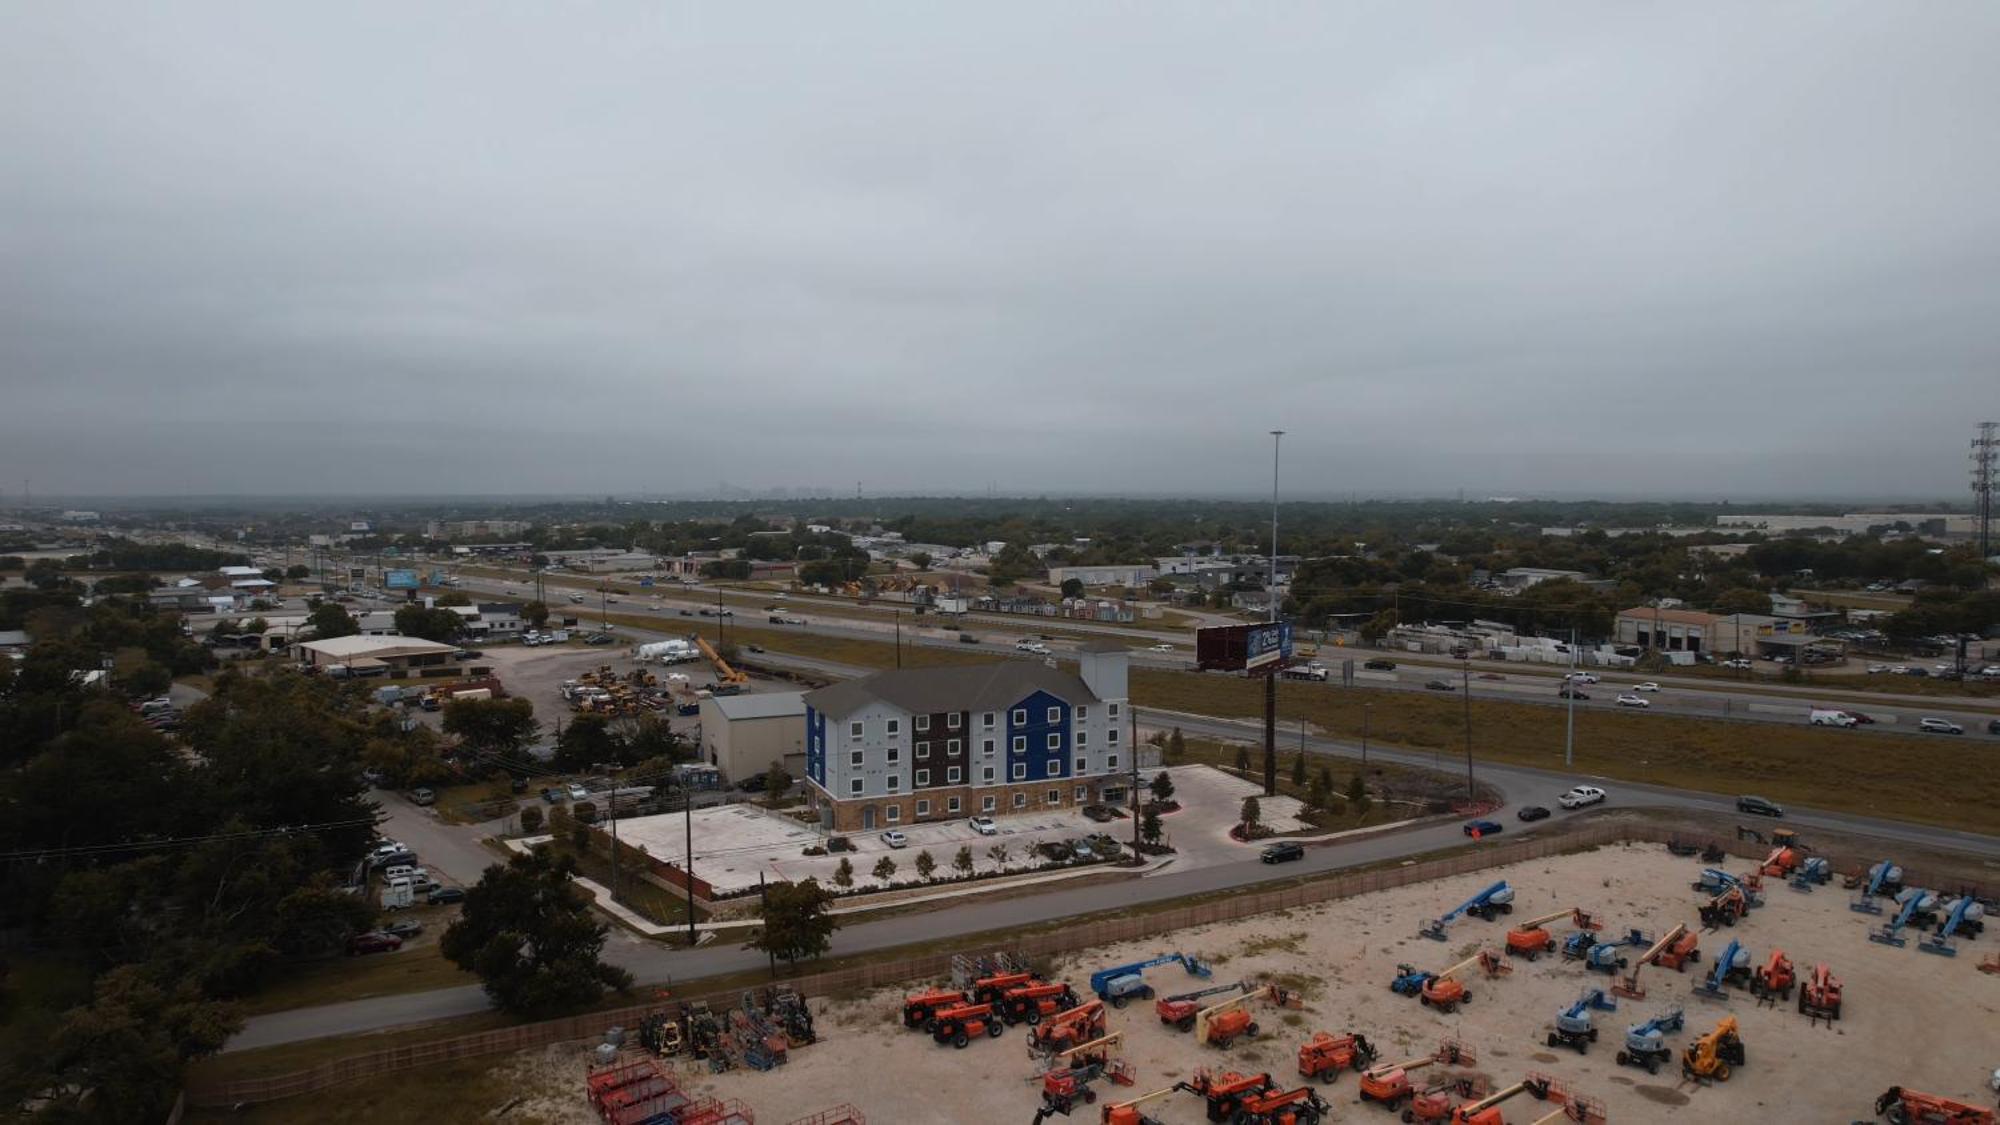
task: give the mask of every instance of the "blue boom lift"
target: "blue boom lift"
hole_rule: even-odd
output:
[[[1628,960],[1617,952],[1625,946],[1644,947],[1652,945],[1652,939],[1637,929],[1631,929],[1622,937],[1594,943],[1585,953],[1586,968],[1609,973],[1628,966]]]
[[[1868,939],[1872,942],[1900,947],[1907,946],[1907,940],[1901,932],[1913,918],[1929,906],[1935,906],[1935,895],[1920,888],[1909,887],[1903,890],[1897,897],[1900,908],[1892,920],[1884,923],[1877,931],[1868,934]]]
[[[1961,933],[1975,937],[1983,927],[1983,907],[1968,893],[1948,904],[1946,917],[1934,935],[1919,940],[1920,951],[1946,956],[1956,956],[1954,938]]]
[[[1193,976],[1205,979],[1212,975],[1211,966],[1196,957],[1177,952],[1155,956],[1148,960],[1101,970],[1092,974],[1090,981],[1091,988],[1098,998],[1122,1009],[1127,1001],[1150,999],[1155,991],[1143,978],[1143,970],[1170,963],[1179,963]]]
[[[1869,869],[1864,887],[1859,895],[1849,904],[1852,911],[1879,915],[1884,912],[1883,907],[1876,900],[1885,893],[1891,893],[1900,889],[1901,869],[1890,860],[1884,859]]]
[[[1656,1074],[1660,1063],[1672,1061],[1673,1050],[1664,1046],[1664,1036],[1682,1031],[1684,1024],[1684,1011],[1677,1007],[1641,1023],[1628,1027],[1624,1049],[1618,1052],[1616,1060],[1619,1064],[1644,1068],[1651,1074]]]
[[[1732,940],[1718,957],[1708,978],[1695,986],[1693,990],[1697,995],[1710,999],[1726,999],[1727,995],[1724,986],[1733,980],[1739,983],[1747,982],[1750,972],[1751,953],[1738,941]]]
[[[1440,941],[1448,940],[1448,927],[1459,917],[1466,914],[1474,914],[1487,921],[1492,921],[1496,913],[1511,913],[1514,893],[1506,881],[1502,880],[1485,889],[1450,912],[1426,924],[1419,932],[1421,936]]]
[[[1596,1041],[1599,1035],[1593,1024],[1592,1011],[1616,1011],[1617,1004],[1603,989],[1590,989],[1582,994],[1575,1002],[1558,1013],[1554,1028],[1547,1036],[1547,1046],[1572,1046],[1581,1054],[1586,1053],[1588,1045]]]

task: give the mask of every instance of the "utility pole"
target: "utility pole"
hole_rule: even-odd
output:
[[[1141,803],[1139,797],[1139,743],[1137,729],[1137,710],[1128,700],[1127,705],[1128,712],[1131,768],[1130,795],[1129,805],[1133,822],[1133,853],[1136,862],[1143,862],[1140,849],[1141,837]]]
[[[1363,727],[1361,747],[1362,755],[1361,760],[1364,773],[1367,767],[1368,744],[1370,733],[1370,722],[1372,715],[1372,704],[1363,703]]]
[[[1575,673],[1578,661],[1577,640],[1577,630],[1573,627],[1571,631],[1571,674],[1567,679],[1565,687],[1566,705],[1565,767],[1571,767],[1573,763],[1575,684]]]
[[[689,948],[693,948],[697,940],[695,925],[695,906],[692,837],[692,825],[693,793],[691,788],[684,791],[685,813],[685,849],[683,869],[687,896],[688,938]]]
[[[718,583],[716,592],[717,606],[716,616],[718,624],[718,637],[717,646],[719,650],[725,641],[725,624],[723,594],[720,584],[721,580],[718,576]]]
[[[1279,657],[1265,667],[1265,716],[1264,789],[1266,796],[1275,796],[1276,790],[1276,686],[1279,669],[1284,662],[1281,651]],[[1273,454],[1272,523],[1271,552],[1266,584],[1267,606],[1267,622],[1275,628],[1279,620],[1277,587],[1279,462],[1283,430],[1274,430],[1269,432],[1274,439]]]
[[[1472,800],[1476,793],[1473,771],[1471,711],[1471,699],[1469,685],[1469,657],[1462,661],[1462,690],[1465,697],[1464,704],[1464,726],[1466,761],[1468,788],[1468,800]]]
[[[902,657],[900,633],[900,610],[892,610],[895,630],[895,650],[896,668],[900,670],[902,666]]]

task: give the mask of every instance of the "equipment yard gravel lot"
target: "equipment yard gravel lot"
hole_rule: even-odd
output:
[[[2000,977],[1979,973],[1976,963],[2000,946],[1991,931],[1950,959],[1868,942],[1865,934],[1883,918],[1851,912],[1838,880],[1807,895],[1767,879],[1764,905],[1734,927],[1702,935],[1703,959],[1683,974],[1650,966],[1640,977],[1648,996],[1595,1016],[1601,1037],[1586,1056],[1545,1046],[1556,1010],[1609,979],[1555,955],[1515,963],[1510,976],[1467,978],[1473,1002],[1448,1017],[1386,988],[1399,961],[1434,970],[1503,942],[1510,921],[1461,918],[1443,943],[1416,937],[1419,926],[1502,877],[1517,889],[1516,920],[1577,904],[1596,913],[1607,936],[1635,926],[1653,934],[1694,917],[1698,895],[1688,886],[1702,866],[1653,846],[1631,845],[1518,865],[1308,909],[1190,930],[1155,945],[1114,947],[1057,969],[1084,991],[1089,972],[1177,948],[1215,959],[1215,984],[1265,975],[1306,993],[1306,1008],[1290,1013],[1254,1004],[1263,1035],[1225,1053],[1159,1024],[1147,1003],[1111,1013],[1110,1028],[1126,1034],[1124,1056],[1138,1068],[1136,1086],[1102,1088],[1111,1100],[1168,1086],[1205,1066],[1269,1073],[1288,1088],[1297,1084],[1295,1048],[1315,1030],[1364,1032],[1390,1061],[1425,1053],[1443,1035],[1454,1035],[1478,1050],[1477,1070],[1503,1086],[1531,1070],[1548,1072],[1602,1102],[1617,1125],[1703,1121],[1836,1122],[1871,1119],[1873,1098],[1894,1083],[1990,1106],[1986,1082],[2000,1058]],[[822,1042],[792,1051],[791,1063],[775,1072],[710,1074],[687,1059],[676,1066],[686,1082],[706,1093],[744,1100],[762,1121],[786,1122],[843,1101],[884,1122],[1028,1121],[1039,1105],[1021,1026],[957,1051],[899,1024],[900,991],[853,1000],[814,999]],[[1730,938],[1742,939],[1760,965],[1776,946],[1787,951],[1802,975],[1823,959],[1845,983],[1845,1016],[1831,1028],[1814,1026],[1787,1001],[1765,1009],[1739,988],[1720,1004],[1695,997],[1690,990]],[[1740,1021],[1748,1062],[1726,1081],[1702,1088],[1681,1080],[1677,1060],[1654,1076],[1613,1062],[1626,1027],[1673,1005],[1687,1010],[1687,1029],[1667,1040],[1676,1053],[1727,1013]],[[583,1054],[570,1047],[523,1054],[503,1065],[528,1114],[548,1120],[593,1121],[582,1097]],[[1355,1106],[1356,1077],[1347,1074],[1321,1089],[1341,1121],[1395,1121],[1375,1108]],[[1184,1092],[1147,1105],[1148,1114],[1170,1124],[1203,1121],[1201,1100]],[[1148,978],[1163,994],[1201,985],[1174,965],[1149,970]],[[1507,1119],[1530,1121],[1550,1108],[1517,1098]],[[1096,1121],[1095,1105],[1069,1120]]]

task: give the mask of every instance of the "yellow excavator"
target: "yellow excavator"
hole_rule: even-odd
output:
[[[1745,1064],[1745,1051],[1734,1016],[1725,1016],[1713,1030],[1695,1040],[1685,1048],[1682,1063],[1684,1077],[1700,1082],[1727,1081],[1734,1068]]]

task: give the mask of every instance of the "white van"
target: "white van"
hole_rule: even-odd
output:
[[[1810,713],[1810,724],[1817,726],[1829,726],[1847,728],[1855,726],[1857,722],[1852,715],[1840,710],[1829,710],[1813,709]]]

